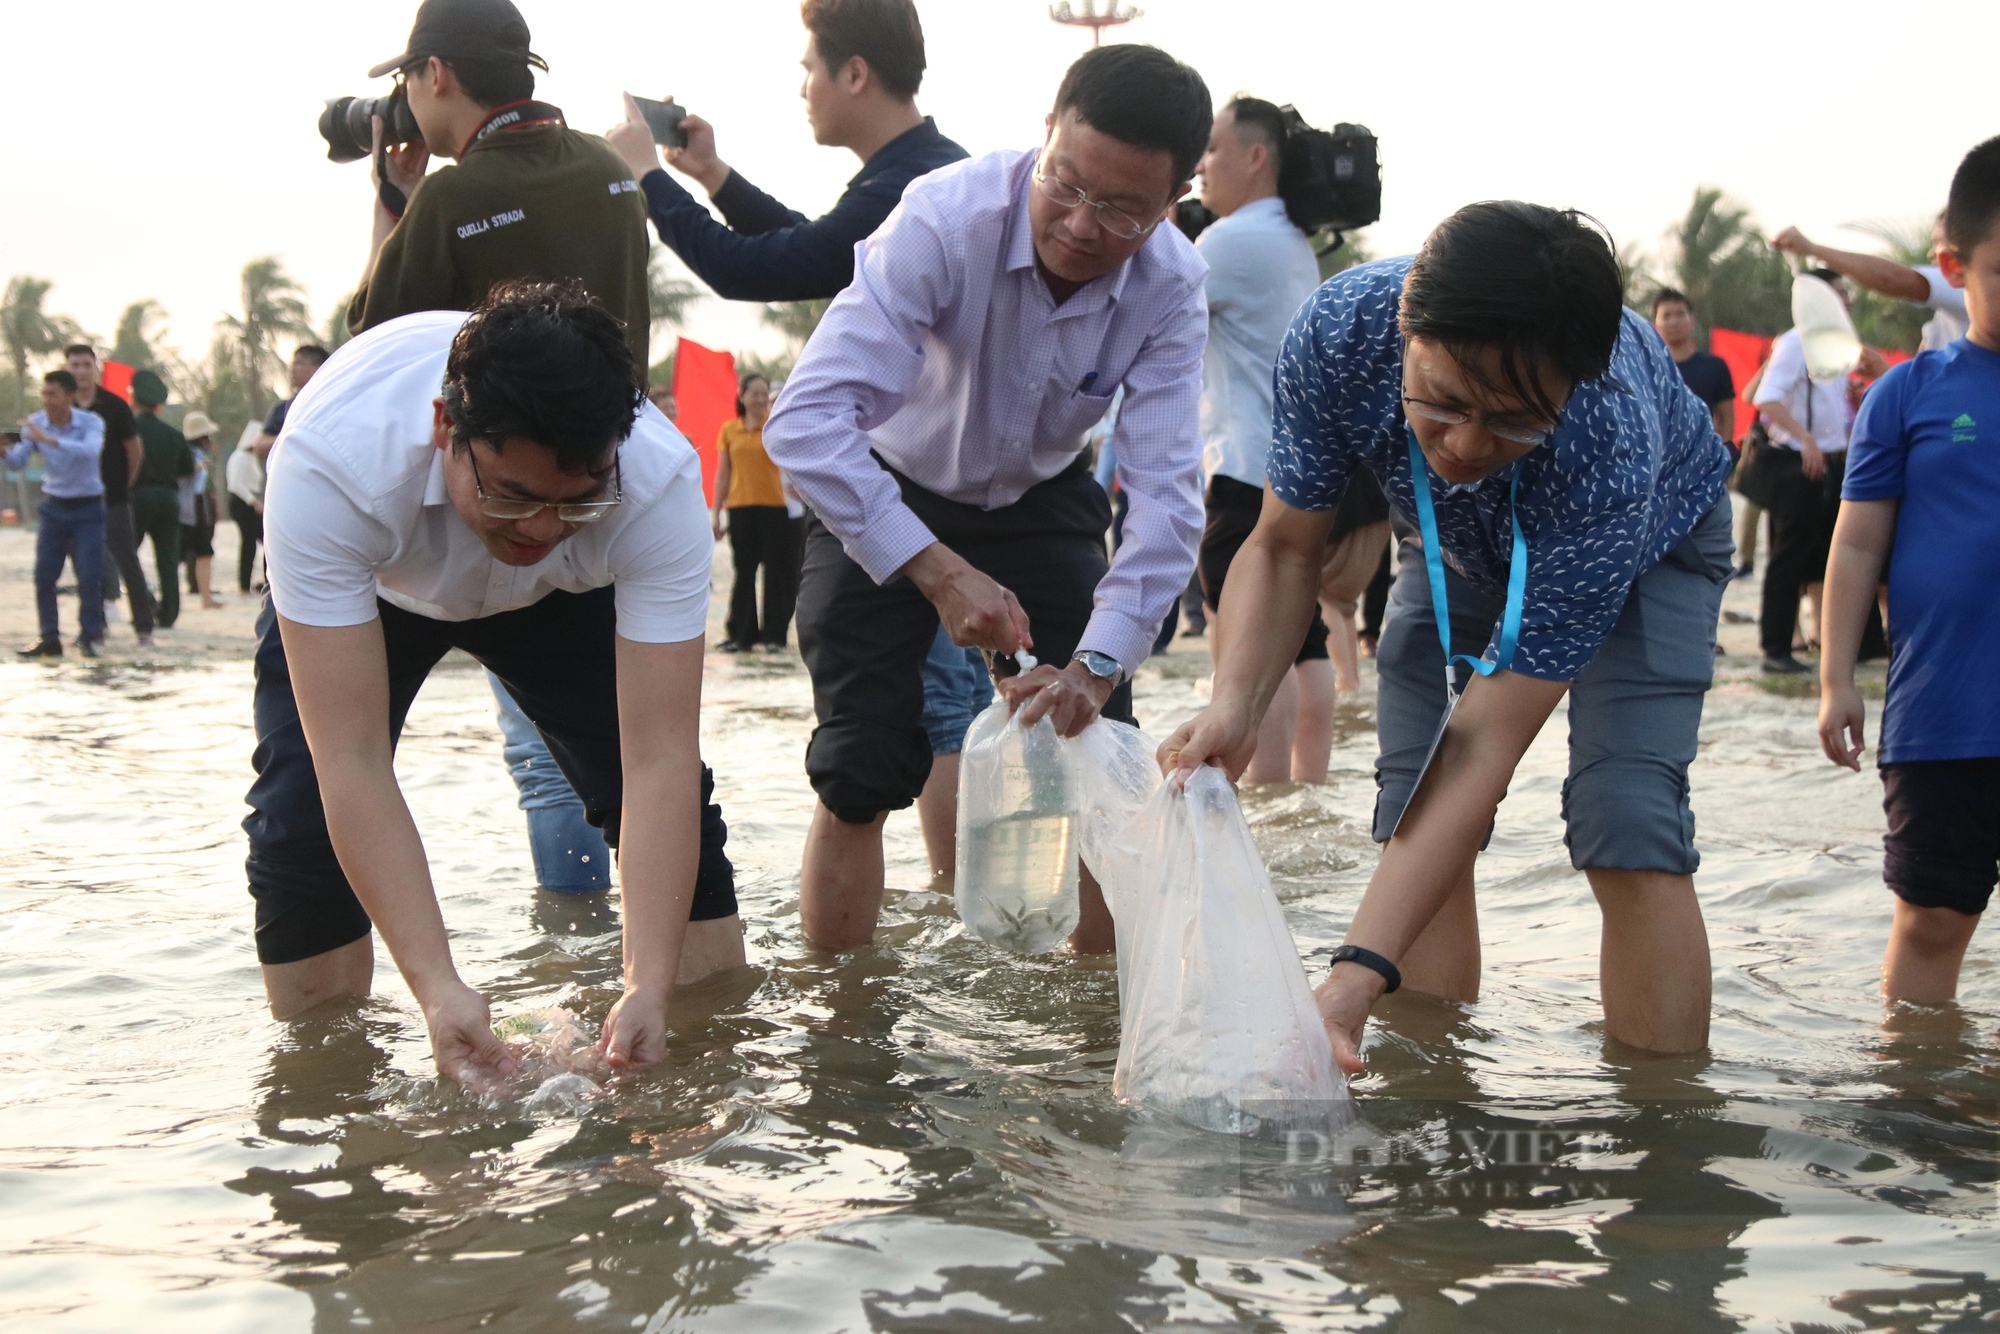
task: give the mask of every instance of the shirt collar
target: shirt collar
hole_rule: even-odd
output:
[[[431,447],[432,458],[423,500],[423,505],[427,507],[450,504],[450,500],[445,475],[445,451]]]
[[[903,132],[883,145],[863,163],[860,169],[848,182],[848,189],[856,187],[881,170],[892,165],[901,158],[940,141],[944,138],[936,128],[934,118],[926,115],[919,124]]]

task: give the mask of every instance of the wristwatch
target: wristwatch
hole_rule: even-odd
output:
[[[1125,675],[1121,664],[1113,656],[1094,650],[1081,650],[1073,654],[1071,661],[1082,665],[1092,676],[1109,681],[1114,689],[1123,681]]]

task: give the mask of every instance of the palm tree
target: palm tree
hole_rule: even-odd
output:
[[[276,255],[250,260],[241,273],[242,316],[224,314],[216,327],[232,340],[250,414],[262,414],[270,398],[269,384],[282,371],[284,363],[278,352],[278,340],[285,335],[309,339],[317,336],[310,321],[303,288],[284,271]]]
[[[1851,311],[1860,339],[1873,346],[1913,352],[1918,349],[1924,324],[1931,318],[1931,310],[1852,285]],[[1845,224],[1843,229],[1870,236],[1881,243],[1889,259],[1914,268],[1931,264],[1932,220],[1924,218],[1899,219],[1874,219]]]
[[[164,357],[155,344],[159,333],[158,327],[166,318],[166,311],[156,299],[146,298],[127,306],[120,316],[110,359],[137,368],[155,367]]]
[[[54,284],[49,280],[21,275],[9,279],[0,306],[0,344],[4,344],[13,374],[14,405],[8,419],[20,413],[27,404],[30,360],[59,350],[69,343],[83,340],[76,321],[67,316],[44,311],[45,297]]]
[[[652,332],[656,337],[684,326],[690,308],[705,295],[701,287],[679,270],[679,263],[666,248],[655,242],[651,248],[647,274]]]
[[[1699,326],[1719,326],[1772,335],[1790,327],[1790,268],[1783,256],[1769,248],[1747,209],[1738,205],[1719,187],[1701,186],[1695,189],[1687,214],[1667,234],[1670,269],[1678,286],[1688,297]]]

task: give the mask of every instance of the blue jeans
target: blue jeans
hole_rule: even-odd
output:
[[[538,884],[545,888],[565,892],[588,892],[610,887],[611,856],[600,831],[587,822],[584,805],[554,761],[540,733],[493,673],[487,672],[498,707],[498,718],[504,740],[503,756],[519,792],[519,807],[527,813],[531,851]]]
[[[922,721],[933,757],[957,754],[963,750],[965,736],[973,719],[991,703],[995,692],[981,652],[956,645],[941,625],[922,668],[924,699]]]
[[[74,559],[80,608],[80,639],[97,643],[104,639],[103,572],[106,509],[101,498],[70,500],[44,497],[40,507],[34,577],[41,638],[45,641],[61,641],[56,588],[66,560]]]

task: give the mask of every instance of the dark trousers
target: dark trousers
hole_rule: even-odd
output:
[[[1361,635],[1379,639],[1388,602],[1392,578],[1392,550],[1397,544],[1393,542],[1385,544],[1377,570],[1363,596]]]
[[[553,592],[527,608],[459,622],[433,620],[379,600],[390,687],[388,722],[393,743],[427,674],[453,647],[461,648],[496,674],[544,739],[554,760],[583,802],[589,823],[602,829],[608,846],[617,847],[623,784],[616,696],[615,589],[607,587],[580,594]],[[276,616],[268,597],[260,617],[255,665],[255,779],[246,799],[253,811],[242,823],[249,837],[248,880],[255,904],[258,959],[267,964],[293,962],[329,951],[366,936],[373,926],[339,866],[326,826],[317,776],[301,724]],[[726,826],[712,798],[713,774],[702,768],[701,851],[691,921],[729,916],[736,912],[732,868],[725,854]]]
[[[761,643],[782,647],[788,642],[789,630],[798,599],[804,519],[791,519],[784,506],[741,506],[728,509],[728,530],[735,576],[726,631],[730,639],[741,645]],[[758,617],[756,576],[761,566],[764,576],[763,620]]]
[[[179,496],[175,489],[148,486],[132,490],[131,504],[139,539],[152,538],[159,589],[156,619],[161,628],[171,628],[177,619],[180,603],[179,571],[181,534]]]
[[[94,643],[103,640],[105,632],[102,603],[105,507],[100,497],[71,500],[44,496],[39,509],[34,579],[41,639],[45,641],[61,641],[56,588],[66,561],[74,560],[80,609],[80,639]]]
[[[264,540],[262,515],[251,505],[232,493],[229,498],[229,513],[239,532],[238,571],[239,591],[250,592],[258,545]]]
[[[843,822],[866,823],[882,812],[911,806],[928,779],[932,756],[923,724],[922,667],[940,623],[935,608],[908,578],[899,576],[878,586],[815,516],[809,516],[799,612],[800,645],[811,677],[818,725],[807,748],[806,771],[822,803]],[[1037,660],[1058,666],[1068,662],[1090,618],[1096,586],[1109,567],[1103,539],[1111,518],[1109,500],[1090,475],[1087,459],[1031,489],[1016,504],[989,511],[936,496],[895,473],[904,501],[943,544],[1015,594],[1028,617]],[[1117,720],[1132,722],[1130,682],[1115,689],[1102,714]]]
[[[1845,464],[1845,452],[1827,454],[1824,474],[1816,482],[1803,477],[1800,452],[1769,444],[1774,453],[1763,465],[1769,471],[1775,503],[1767,507],[1770,524],[1770,554],[1764,577],[1759,627],[1762,652],[1769,657],[1790,656],[1803,586],[1823,580],[1830,550]]]
[[[106,505],[103,577],[104,600],[108,603],[116,602],[120,595],[120,574],[129,600],[130,613],[135,634],[149,635],[154,627],[154,603],[138,559],[136,535],[129,501]]]

